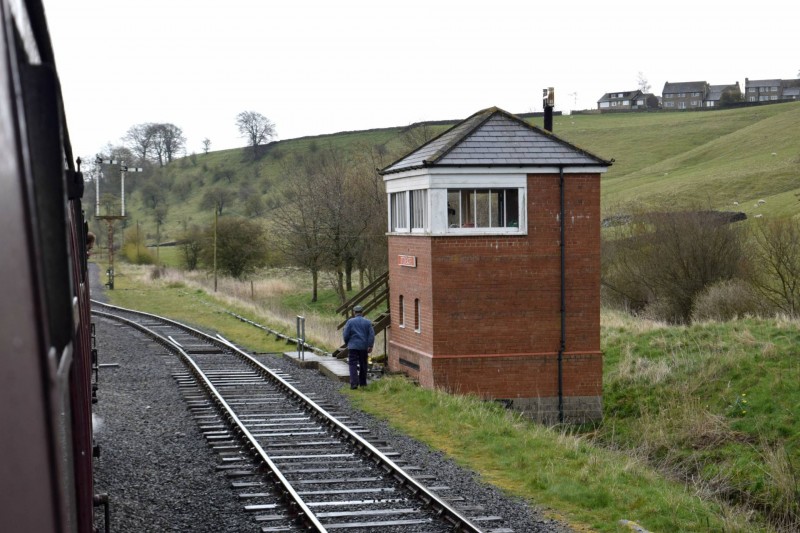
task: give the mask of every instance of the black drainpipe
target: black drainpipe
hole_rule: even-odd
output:
[[[560,344],[558,354],[558,409],[559,423],[564,423],[563,386],[563,355],[565,350],[566,338],[566,298],[565,275],[565,203],[564,180],[564,166],[559,166],[560,188],[560,296]]]

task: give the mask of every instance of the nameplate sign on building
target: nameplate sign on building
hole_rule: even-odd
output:
[[[416,268],[417,264],[416,263],[416,256],[404,255],[398,255],[398,262],[399,266],[403,267],[407,267]]]

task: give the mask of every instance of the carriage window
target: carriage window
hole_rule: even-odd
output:
[[[519,189],[448,189],[448,227],[453,228],[468,228],[519,227]]]

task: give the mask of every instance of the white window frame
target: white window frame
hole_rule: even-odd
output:
[[[428,189],[416,189],[409,191],[409,224],[411,232],[416,233],[422,233],[426,232],[429,226],[428,205]]]
[[[421,304],[419,298],[416,298],[414,302],[414,331],[417,333],[421,333]]]
[[[423,233],[429,230],[429,205],[427,189],[413,189],[389,193],[389,233]]]
[[[455,187],[447,189],[448,207],[448,233],[518,233],[525,220],[523,213],[524,206],[524,190],[517,187]],[[499,193],[503,195],[503,203],[504,210],[501,215],[503,225],[491,225],[495,222],[492,218],[492,208],[491,203],[487,204],[487,214],[488,225],[479,225],[475,222],[467,222],[462,209],[465,193],[471,196],[471,209],[473,220],[477,219],[479,210],[478,201],[480,197],[486,194]],[[512,206],[514,200],[507,197],[509,191],[516,191],[516,225],[510,225],[509,216],[509,210]],[[453,207],[450,196],[458,193],[458,205]],[[449,212],[452,208],[458,221],[451,221]],[[498,209],[500,200],[498,196]]]
[[[389,197],[390,205],[390,232],[408,232],[410,222],[409,218],[408,199],[408,191],[399,191],[401,192],[390,193]]]

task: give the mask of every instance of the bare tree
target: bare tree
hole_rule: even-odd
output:
[[[221,215],[225,206],[231,203],[235,198],[235,194],[230,190],[220,187],[214,187],[205,191],[200,204],[201,209],[216,209],[218,215]]]
[[[308,270],[312,277],[312,289],[311,302],[316,302],[318,298],[319,274],[323,267],[324,249],[321,238],[320,219],[316,216],[314,175],[302,167],[298,170],[285,167],[284,173],[291,176],[287,180],[281,203],[272,214],[272,221],[276,228],[276,234],[281,235],[282,239],[276,243],[283,254],[291,263]]]
[[[257,159],[259,154],[259,146],[276,136],[276,131],[275,126],[266,116],[254,111],[243,111],[237,115],[236,122],[237,127],[241,135],[248,140],[248,144],[252,149],[253,160]]]
[[[162,167],[171,162],[181,151],[185,150],[185,146],[186,140],[180,128],[170,123],[153,124],[153,147],[158,164]]]
[[[620,229],[618,239],[603,245],[603,267],[602,282],[605,288],[620,296],[626,305],[638,310],[649,310],[653,317],[675,323],[687,323],[690,319],[695,297],[708,286],[717,282],[733,279],[739,274],[742,255],[741,233],[717,213],[705,211],[654,213],[639,215],[634,222]],[[621,236],[626,229],[629,234]]]
[[[211,142],[209,138],[204,138],[202,142],[204,154],[206,154],[207,155],[210,149]]]
[[[752,266],[752,283],[762,295],[780,310],[795,318],[800,312],[800,221],[789,219],[758,222],[754,227],[755,254]]]
[[[155,125],[151,123],[143,123],[132,126],[127,132],[124,138],[126,145],[137,157],[136,163],[143,166],[148,160],[148,156],[153,148],[154,138],[156,131]],[[134,164],[134,161],[129,162]]]
[[[638,73],[637,80],[638,86],[642,93],[649,93],[651,89],[649,82],[643,72],[639,71]]]

